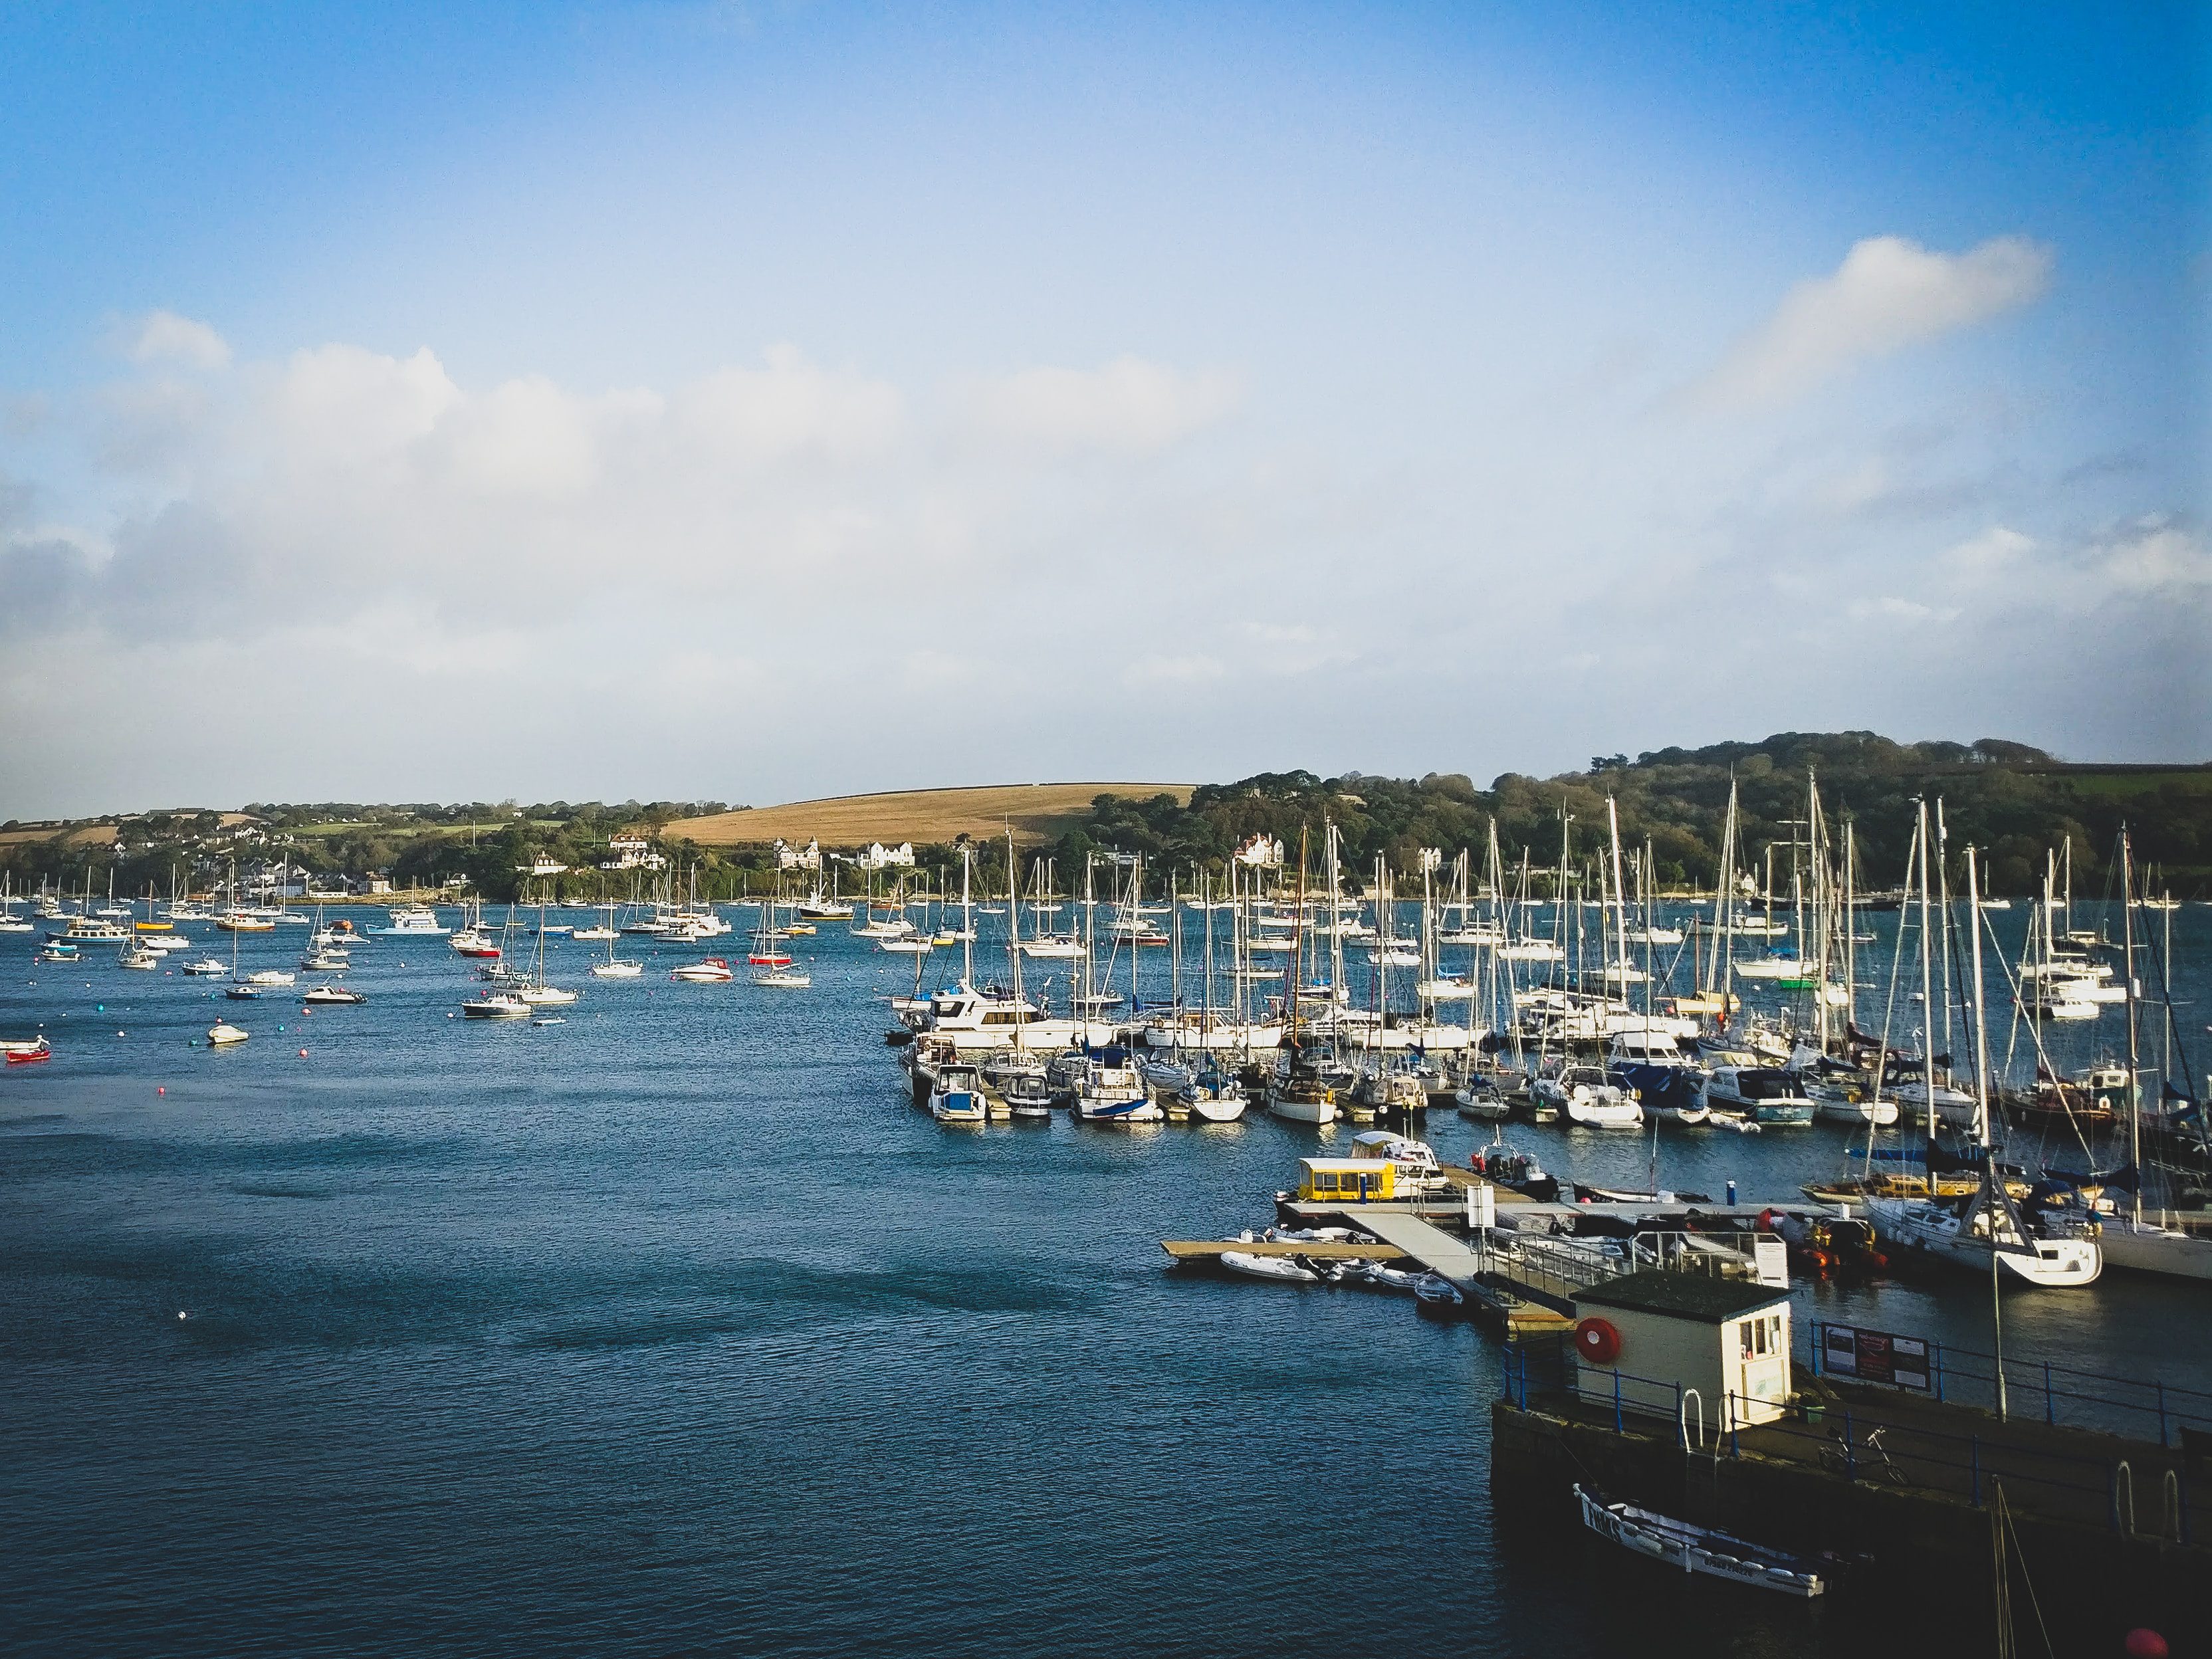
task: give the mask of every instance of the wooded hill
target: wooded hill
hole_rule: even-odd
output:
[[[1264,830],[1294,849],[1302,830],[1317,844],[1324,817],[1340,827],[1348,874],[1364,876],[1379,851],[1400,871],[1413,870],[1420,848],[1482,850],[1493,818],[1510,864],[1526,848],[1539,874],[1559,863],[1562,810],[1577,861],[1605,846],[1607,796],[1617,801],[1625,848],[1652,844],[1654,868],[1662,884],[1711,887],[1715,878],[1731,780],[1738,787],[1741,866],[1759,871],[1769,843],[1787,848],[1807,811],[1808,775],[1816,779],[1831,825],[1854,824],[1864,885],[1873,889],[1900,880],[1917,797],[1941,801],[1954,860],[1970,843],[1983,851],[1990,892],[2025,896],[2039,890],[2047,850],[2072,842],[2076,896],[2095,898],[2105,888],[2120,824],[2130,827],[2136,860],[2179,897],[2204,896],[2212,883],[2212,766],[2070,765],[2027,745],[2000,740],[1899,744],[1870,732],[1788,733],[1758,740],[1594,758],[1589,770],[1541,780],[1508,773],[1480,789],[1464,775],[1433,773],[1414,781],[1352,774],[1325,779],[1301,770],[1200,787],[1185,806],[1164,797],[1142,801],[1103,795],[1055,848],[1061,872],[1078,868],[1088,847],[1143,853],[1160,870],[1216,865],[1247,837]]]

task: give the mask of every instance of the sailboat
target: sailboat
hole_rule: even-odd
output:
[[[615,942],[619,934],[614,924],[616,906],[611,902],[605,907],[608,919],[605,927],[588,931],[606,941],[608,949],[607,960],[592,964],[589,970],[593,976],[604,979],[629,979],[640,977],[643,970],[643,963],[634,959],[617,958],[615,954]],[[580,930],[575,937],[584,937],[584,931]]]
[[[762,901],[757,927],[748,959],[751,984],[766,988],[808,988],[811,985],[811,974],[796,967],[793,957],[783,949],[776,923],[777,902],[772,894]]]
[[[1975,848],[1967,848],[1966,915],[1971,937],[1973,988],[1975,1134],[1981,1163],[1978,1183],[1972,1194],[1957,1198],[1899,1198],[1871,1196],[1865,1200],[1866,1215],[1881,1240],[1893,1249],[1947,1262],[1997,1279],[2008,1278],[2038,1286],[2086,1286],[2099,1279],[2104,1261],[2099,1244],[2086,1231],[2052,1237],[2031,1231],[1996,1172],[1990,1140],[1987,1036],[1982,975],[1982,910],[1979,907]]]
[[[550,984],[545,978],[544,953],[548,931],[545,921],[545,904],[541,897],[531,982],[519,989],[517,994],[525,1003],[533,1007],[569,1006],[579,1000],[579,993]]]

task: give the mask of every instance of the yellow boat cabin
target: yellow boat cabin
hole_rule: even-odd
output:
[[[1395,1195],[1395,1164],[1386,1159],[1315,1158],[1301,1158],[1299,1198],[1305,1201],[1363,1201],[1391,1200]]]

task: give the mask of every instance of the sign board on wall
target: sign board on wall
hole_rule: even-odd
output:
[[[1820,1328],[1820,1369],[1828,1375],[1925,1393],[1932,1390],[1928,1344],[1925,1340],[1827,1323]]]

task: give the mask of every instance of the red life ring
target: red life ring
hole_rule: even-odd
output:
[[[1585,1363],[1601,1365],[1609,1365],[1619,1358],[1621,1352],[1621,1338],[1617,1328],[1605,1319],[1590,1316],[1580,1321],[1576,1327],[1574,1341],[1577,1357]]]

